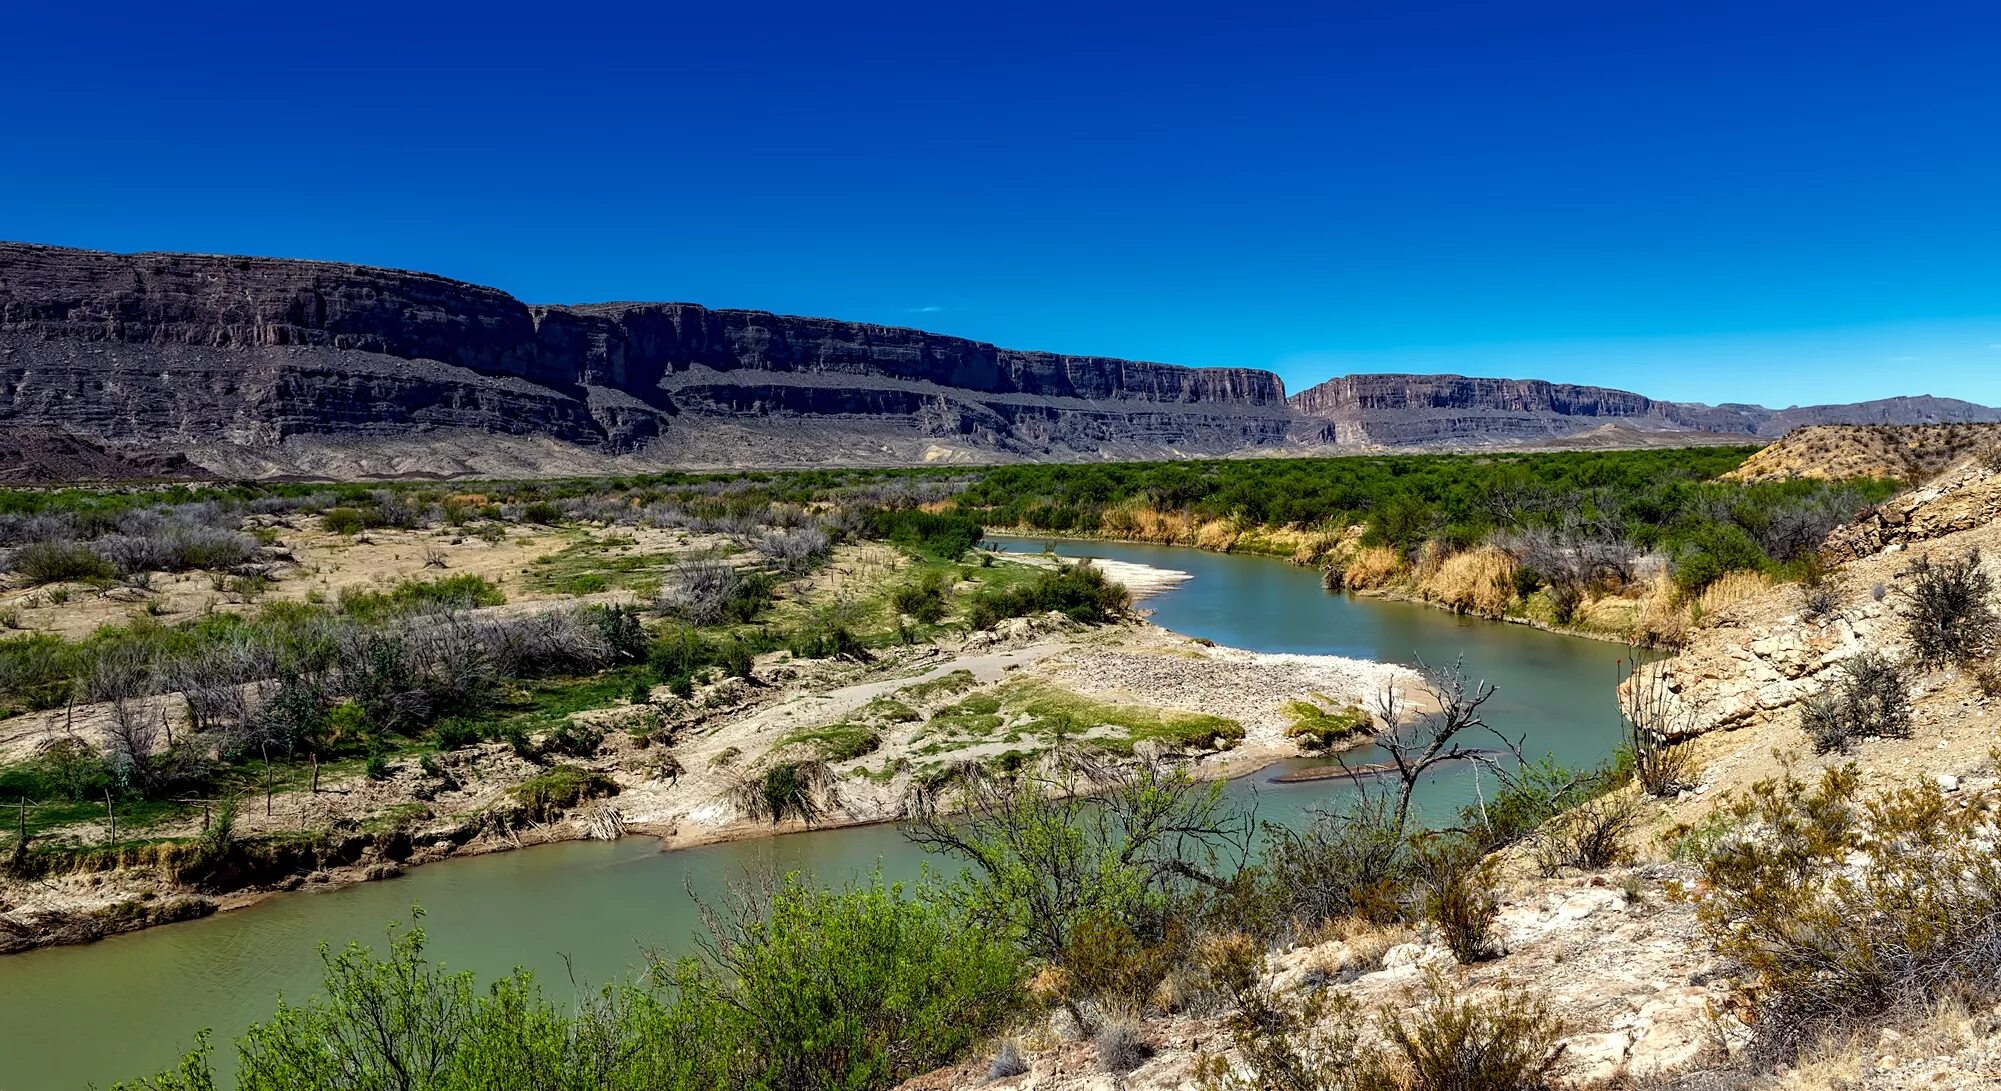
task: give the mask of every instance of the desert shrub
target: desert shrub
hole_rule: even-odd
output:
[[[1249,817],[1225,804],[1220,784],[1198,785],[1183,771],[1145,766],[1103,771],[1087,797],[1079,776],[1006,778],[972,767],[956,778],[952,797],[941,792],[924,800],[904,835],[925,849],[954,857],[967,865],[943,892],[973,922],[1038,958],[1060,964],[1066,954],[1079,953],[1078,936],[1129,933],[1141,951],[1169,943],[1178,909],[1192,889],[1217,884],[1245,860],[1252,831]]]
[[[1842,662],[1837,677],[1820,692],[1801,704],[1801,723],[1816,752],[1847,751],[1857,737],[1909,738],[1912,730],[1909,687],[1898,667],[1880,653],[1864,651]]]
[[[1956,559],[1939,562],[1920,556],[1904,574],[1912,582],[1903,590],[1907,602],[1906,621],[1916,657],[1921,665],[1932,667],[1978,658],[1991,651],[2001,623],[1994,610],[1992,580],[1981,568],[1977,550]]]
[[[1343,917],[1358,916],[1381,923],[1400,918],[1410,894],[1415,865],[1410,844],[1399,829],[1386,798],[1369,795],[1360,797],[1340,812],[1317,812],[1305,828],[1297,830],[1269,823],[1264,825],[1265,848],[1253,874],[1270,896],[1276,925],[1300,931]]]
[[[1837,613],[1840,607],[1840,596],[1831,584],[1823,582],[1802,585],[1800,595],[1801,617],[1808,622],[1822,621]]]
[[[1467,805],[1461,812],[1461,826],[1482,850],[1489,852],[1529,839],[1537,830],[1560,815],[1618,787],[1622,778],[1611,767],[1579,772],[1563,766],[1551,757],[1522,765],[1504,783],[1491,800]]]
[[[1002,1043],[994,1058],[988,1067],[986,1078],[988,1082],[995,1082],[1024,1074],[1029,1071],[1028,1065],[1022,1056],[1018,1045],[1014,1039],[1006,1039]]]
[[[355,535],[367,528],[368,524],[361,511],[351,507],[337,507],[328,509],[321,514],[320,521],[323,529],[329,532],[344,535]]]
[[[1855,768],[1830,769],[1811,785],[1790,777],[1760,783],[1727,809],[1732,826],[1710,842],[1700,862],[1705,893],[1698,901],[1699,917],[1720,952],[1762,979],[1761,1018],[1755,1023],[1762,1046],[1784,1060],[1824,1031],[1868,1027],[1885,1012],[1904,1006],[1923,1008],[1960,989],[1991,1002],[2001,965],[2001,859],[1991,849],[1990,817],[1982,808],[1957,806],[1930,782],[1862,799]]]
[[[732,790],[731,797],[739,811],[752,820],[765,820],[775,824],[791,818],[798,818],[810,827],[835,799],[837,777],[825,761],[818,758],[774,764],[739,781]]]
[[[237,1042],[239,1091],[353,1091],[357,1088],[507,1091],[711,1091],[715,1088],[817,1088],[882,1091],[953,1060],[1020,1010],[1019,961],[1013,954],[930,902],[877,882],[836,891],[812,889],[790,877],[776,890],[705,907],[704,957],[654,966],[647,981],[584,992],[559,1007],[547,999],[532,977],[521,970],[481,986],[470,973],[449,973],[426,957],[423,931],[393,929],[385,956],[357,943],[337,953],[322,947],[323,992],[299,1005],[281,1001],[275,1017],[248,1030]],[[119,1086],[130,1091],[212,1091],[217,1086],[205,1033],[179,1065],[154,1077]]]
[[[8,561],[9,568],[31,585],[70,581],[109,579],[118,574],[112,563],[88,545],[72,541],[43,541],[30,543],[15,550]]]
[[[958,512],[934,513],[912,508],[904,509],[874,509],[862,515],[864,532],[869,537],[890,541],[914,556],[953,562],[981,541],[984,531],[980,517]]]
[[[971,595],[968,616],[975,629],[987,629],[1004,619],[1055,611],[1077,621],[1102,624],[1122,616],[1130,609],[1130,596],[1124,586],[1107,579],[1099,569],[1086,562],[1042,572],[1030,582],[1003,589],[986,590]]]
[[[1094,1049],[1100,1069],[1118,1076],[1135,1070],[1150,1057],[1152,1052],[1138,1026],[1126,1020],[1115,1020],[1105,1024],[1094,1037]]]
[[[1675,691],[1665,662],[1642,662],[1639,648],[1633,649],[1632,666],[1618,693],[1622,743],[1619,754],[1643,793],[1662,799],[1694,786],[1698,773],[1694,752],[1687,739],[1695,733],[1694,711]]]
[[[922,623],[933,624],[942,619],[947,611],[947,591],[945,574],[938,572],[928,572],[905,581],[891,590],[891,603],[898,612],[909,616]]]
[[[721,558],[708,557],[688,559],[677,566],[662,589],[656,606],[663,613],[701,626],[752,621],[768,605],[774,582],[768,573],[742,571]]]
[[[552,752],[572,757],[585,758],[596,754],[602,744],[605,734],[603,729],[590,725],[566,721],[550,732],[547,742],[548,749]]]
[[[72,690],[74,680],[80,669],[82,656],[77,646],[53,634],[31,633],[0,640],[0,695],[4,695],[12,702],[30,709],[59,707]]]
[[[1491,933],[1499,908],[1494,888],[1494,872],[1475,845],[1459,837],[1437,836],[1421,839],[1414,849],[1414,866],[1422,885],[1424,918],[1436,927],[1447,947],[1461,963],[1471,964],[1500,954]]]
[[[759,552],[780,572],[788,576],[799,576],[809,572],[826,557],[831,548],[831,539],[825,530],[815,526],[806,526],[795,530],[770,532],[762,536],[757,543]]]
[[[1433,975],[1427,979],[1427,999],[1414,1013],[1386,1012],[1381,1029],[1390,1049],[1367,1056],[1359,1069],[1356,1091],[1536,1091],[1548,1087],[1563,1058],[1563,1025],[1545,1003],[1504,982],[1500,995],[1492,998],[1461,998],[1443,976]]]
[[[1532,850],[1539,868],[1545,876],[1554,876],[1564,867],[1591,870],[1603,869],[1623,858],[1625,838],[1640,825],[1643,817],[1637,800],[1625,793],[1613,793],[1592,798],[1551,817],[1537,828],[1531,839]]]
[[[866,647],[856,635],[844,625],[834,624],[830,625],[814,624],[797,629],[787,639],[786,647],[794,657],[804,659],[841,658],[865,662],[870,658]]]
[[[555,504],[545,501],[534,501],[523,506],[520,514],[523,521],[536,524],[553,526],[562,523],[565,518],[563,510]]]
[[[1424,1000],[1412,1011],[1384,1008],[1376,1020],[1379,1033],[1370,1033],[1355,1003],[1338,990],[1312,990],[1296,1005],[1262,983],[1254,959],[1239,958],[1216,975],[1236,1004],[1224,1023],[1239,1063],[1206,1052],[1198,1056],[1193,1075],[1200,1091],[1543,1091],[1562,1064],[1564,1026],[1545,1002],[1504,978],[1493,995],[1461,998],[1443,975],[1427,975]]]
[[[432,726],[433,737],[440,750],[449,751],[470,748],[485,740],[485,732],[477,722],[457,717],[448,717],[439,721]]]
[[[717,1087],[885,1089],[951,1061],[1019,1011],[1021,961],[1016,953],[929,899],[909,897],[902,888],[876,881],[830,892],[788,878],[776,891],[738,894],[731,906],[710,908],[707,961],[683,963],[664,975],[682,991],[683,1003],[712,1006],[719,1026]]]
[[[109,535],[97,540],[95,547],[123,573],[130,574],[153,571],[222,570],[248,563],[256,558],[259,546],[255,538],[226,528],[180,520],[162,520],[135,527],[138,532]]]
[[[1568,624],[1574,619],[1576,612],[1583,603],[1584,591],[1578,584],[1567,581],[1558,581],[1550,584],[1547,592],[1553,619],[1559,624]]]

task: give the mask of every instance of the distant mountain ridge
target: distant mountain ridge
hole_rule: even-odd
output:
[[[1997,421],[2001,411],[1931,397],[1789,410],[1660,402],[1626,391],[1525,380],[1379,375],[1338,377],[1288,398],[1279,377],[1261,369],[1174,365],[1011,349],[913,329],[675,303],[528,305],[499,290],[415,272],[327,262],[169,253],[123,254],[0,242],[0,428],[55,429],[116,451],[182,456],[220,475],[562,474],[629,468],[1156,458],[1545,442],[1617,425],[1644,433],[1778,434],[1794,424]]]
[[[1817,424],[1927,424],[2001,421],[2001,410],[1957,400],[1923,396],[1899,397],[1859,403],[1774,409],[1742,403],[1714,405],[1660,401],[1626,390],[1534,380],[1479,378],[1454,375],[1370,374],[1335,377],[1291,396],[1288,403],[1303,415],[1333,422],[1333,441],[1397,446],[1523,440],[1568,434],[1615,421],[1644,431],[1721,433],[1775,438],[1796,427]]]

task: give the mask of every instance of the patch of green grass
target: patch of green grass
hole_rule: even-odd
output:
[[[1330,709],[1334,702],[1324,695],[1316,693],[1308,700],[1295,700],[1287,703],[1283,710],[1293,722],[1286,735],[1298,740],[1303,749],[1323,750],[1349,738],[1372,724],[1370,715],[1358,706],[1352,704],[1338,709]]]
[[[407,828],[432,817],[433,811],[421,802],[406,802],[393,805],[370,817],[361,825],[365,832],[376,834],[387,833]]]
[[[798,746],[812,749],[820,759],[831,763],[849,760],[873,753],[881,747],[882,739],[879,733],[866,725],[849,721],[845,721],[825,727],[799,730],[789,734],[780,740],[780,746]]]
[[[917,722],[922,719],[922,715],[909,705],[889,697],[877,697],[862,707],[857,714],[861,719],[878,724],[893,724]]]
[[[28,804],[26,825],[31,839],[63,827],[94,824],[99,832],[84,835],[86,840],[103,837],[106,814],[102,798],[94,802],[60,800]],[[128,831],[134,833],[185,818],[199,808],[177,801],[114,799],[113,808],[122,845]],[[20,815],[14,800],[0,802],[0,844],[11,848]]]
[[[1053,736],[1060,734],[1081,735],[1109,750],[1129,754],[1140,741],[1157,740],[1174,746],[1198,749],[1224,748],[1241,740],[1245,732],[1237,721],[1212,715],[1103,702],[1041,683],[1029,682],[1008,685],[1005,703],[1031,718],[1025,729],[1032,733]]]
[[[948,696],[955,696],[977,687],[979,683],[970,670],[954,670],[941,677],[907,686],[897,691],[897,695],[919,703],[925,703]]]
[[[927,725],[926,734],[960,738],[984,738],[1002,727],[1005,721],[1000,714],[1002,706],[1001,698],[994,692],[973,695],[934,714]]]
[[[545,821],[561,811],[586,800],[616,793],[618,787],[604,776],[577,766],[565,764],[557,766],[513,787],[509,793],[525,810],[532,820]]]
[[[583,537],[558,551],[538,558],[528,566],[526,578],[530,588],[565,595],[584,595],[612,589],[626,590],[645,595],[656,593],[666,572],[677,562],[674,553],[616,553],[622,541]]]

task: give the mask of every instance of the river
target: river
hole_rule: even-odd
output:
[[[889,826],[795,834],[663,853],[650,839],[569,843],[426,865],[396,880],[283,895],[250,909],[116,937],[88,946],[49,949],[0,958],[0,1091],[100,1086],[167,1066],[204,1026],[215,1030],[217,1069],[233,1067],[232,1038],[254,1020],[268,1016],[278,995],[304,1000],[318,987],[318,942],[380,941],[383,927],[421,904],[434,958],[489,978],[519,965],[534,971],[552,996],[634,973],[648,949],[681,954],[699,921],[688,891],[714,896],[732,879],[764,870],[799,870],[831,883],[878,869],[891,880],[916,877],[926,861]],[[1144,601],[1156,623],[1182,633],[1256,651],[1329,654],[1438,667],[1463,654],[1468,674],[1497,686],[1486,719],[1512,736],[1527,734],[1529,755],[1552,754],[1569,765],[1588,765],[1608,756],[1618,739],[1613,687],[1624,647],[1463,617],[1411,603],[1325,594],[1316,571],[1269,558],[1213,554],[1186,548],[1056,541],[1059,554],[1117,559],[1188,572],[1192,578]],[[1337,781],[1278,786],[1262,775],[1232,782],[1228,792],[1273,821],[1295,821],[1348,790]],[[1473,779],[1465,767],[1440,775],[1420,797],[1428,814],[1448,813],[1472,796]],[[1040,552],[1041,540],[997,538],[990,545]]]

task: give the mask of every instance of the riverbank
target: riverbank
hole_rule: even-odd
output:
[[[1587,620],[1580,624],[1564,624],[1551,617],[1546,595],[1539,593],[1527,600],[1519,599],[1505,579],[1493,585],[1505,607],[1498,610],[1473,608],[1471,596],[1449,599],[1382,572],[1378,559],[1377,570],[1362,587],[1344,584],[1339,590],[1353,595],[1417,604],[1457,614],[1533,628],[1553,634],[1627,645],[1639,640],[1650,647],[1674,643],[1684,638],[1691,622],[1673,617],[1673,588],[1658,581],[1633,596],[1607,595],[1580,603],[1576,613]],[[1325,573],[1333,563],[1331,552],[1354,545],[1362,528],[1353,528],[1344,536],[1284,529],[1259,528],[1256,534],[1197,534],[1190,540],[1161,541],[1151,538],[1073,531],[1057,534],[1037,531],[1030,527],[985,527],[989,536],[1029,541],[1096,542],[1188,548],[1226,555],[1246,555],[1282,560],[1299,567],[1318,567]]]
[[[189,856],[205,832],[196,818],[157,831],[153,849],[77,855],[72,867],[0,882],[0,953],[75,943],[258,904],[280,893],[383,880],[428,863],[571,840],[645,835],[669,850],[903,819],[917,790],[941,783],[962,761],[1019,765],[1063,737],[1097,745],[1128,760],[1173,760],[1204,780],[1244,776],[1301,753],[1285,706],[1306,698],[1369,706],[1386,686],[1412,698],[1418,676],[1404,668],[1334,656],[1270,655],[1208,645],[1139,620],[1108,626],[1082,626],[1053,615],[1004,621],[996,630],[946,637],[931,645],[885,649],[865,664],[797,660],[782,652],[758,658],[749,679],[715,679],[683,698],[655,686],[644,703],[625,699],[575,712],[527,744],[536,751],[563,725],[602,737],[589,756],[533,761],[501,741],[392,764],[379,778],[351,770],[242,804],[226,846],[234,866],[189,879]],[[824,781],[808,816],[749,813],[746,799],[776,770],[810,770]],[[1188,574],[1127,564],[1118,573],[1150,591],[1178,585]],[[559,797],[523,788],[558,779],[569,785]]]

